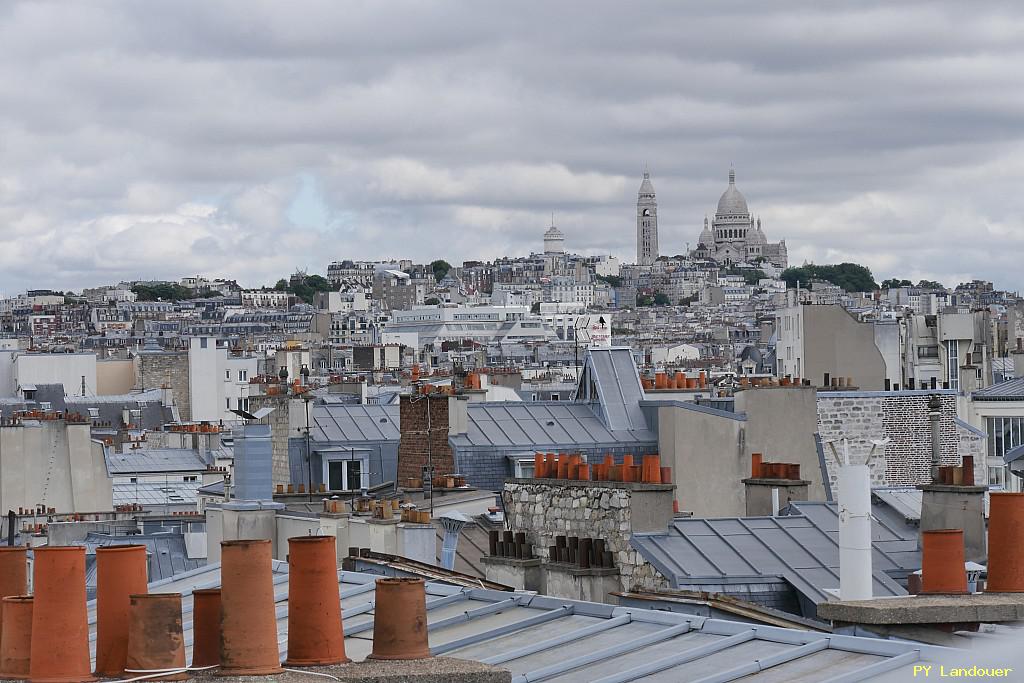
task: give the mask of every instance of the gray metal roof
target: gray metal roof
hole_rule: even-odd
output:
[[[1024,444],[1011,449],[1004,454],[1003,458],[1005,463],[1009,464],[1018,460],[1019,459],[1024,458]]]
[[[311,407],[311,439],[318,443],[398,441],[400,437],[398,405],[356,405],[328,404]]]
[[[729,583],[738,580],[766,580],[781,576],[802,596],[815,605],[834,598],[831,591],[839,588],[838,519],[827,503],[803,505],[799,516],[702,519],[676,519],[665,532],[634,534],[630,543],[670,581],[674,589],[697,583]],[[885,543],[873,543],[873,592],[875,596],[905,595],[907,591],[886,573],[899,575],[920,567],[907,567],[915,542],[904,540],[874,522],[873,537]]]
[[[153,474],[169,472],[200,472],[206,470],[207,462],[198,451],[191,449],[174,449],[170,448],[150,449],[130,449],[123,453],[117,453],[108,448],[105,453],[107,469],[110,476],[122,476],[130,474]]]
[[[656,433],[648,429],[609,431],[590,404],[551,401],[543,402],[471,403],[468,407],[468,433],[451,436],[450,441],[458,447],[517,447],[525,449],[592,447],[620,443],[632,444],[658,441]]]
[[[167,481],[169,482],[153,482],[113,483],[113,502],[115,506],[130,503],[138,503],[147,507],[153,507],[162,505],[179,506],[189,505],[194,507],[197,502],[197,488],[201,485],[197,482]]]
[[[145,545],[147,549],[149,578],[151,582],[162,580],[205,566],[206,562],[204,558],[189,558],[186,551],[184,539],[181,533],[172,532],[152,534],[120,535],[111,535],[90,532],[83,541],[76,544],[85,546],[87,556],[86,583],[91,595],[96,585],[96,572],[95,557],[96,549],[100,547],[128,545]]]
[[[972,392],[971,398],[975,400],[990,401],[1002,401],[1024,400],[1024,378],[1016,378],[987,387],[987,388]]]
[[[427,583],[428,636],[432,653],[488,663],[511,670],[514,682],[543,681],[606,683],[633,681],[724,681],[738,679],[760,681],[875,681],[906,680],[913,662],[963,659],[959,651],[919,644],[762,626],[683,614],[569,600],[518,592],[514,593]],[[375,575],[341,571],[338,576],[348,657],[359,662],[372,651]],[[150,592],[183,592],[185,647],[191,660],[192,634],[192,589],[219,586],[219,565],[215,564],[150,585]],[[273,562],[279,649],[283,655],[287,644],[287,564]],[[95,644],[95,602],[90,602],[90,630]]]
[[[592,379],[596,382],[599,399],[600,411],[609,430],[648,430],[648,424],[639,403],[644,397],[644,393],[630,347],[594,348],[588,351],[584,373],[590,370]]]
[[[879,503],[887,507],[907,521],[920,522],[922,502],[922,491],[912,487],[887,487],[883,488],[872,488],[873,513],[878,517],[874,503]]]

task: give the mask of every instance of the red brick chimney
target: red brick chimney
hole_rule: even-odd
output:
[[[454,457],[448,442],[449,430],[449,401],[454,399],[446,395],[436,394],[418,394],[411,396],[402,396],[400,400],[400,440],[398,458],[398,480],[421,477],[428,460],[428,445],[435,476],[455,472]]]

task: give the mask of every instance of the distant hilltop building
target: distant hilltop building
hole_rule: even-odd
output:
[[[657,259],[659,255],[658,243],[657,206],[654,188],[651,182],[649,170],[645,169],[642,182],[638,192],[637,211],[637,264],[643,266],[652,265]]]
[[[761,227],[760,219],[754,219],[749,212],[745,196],[735,187],[735,170],[729,169],[729,186],[721,196],[714,218],[711,222],[705,216],[704,227],[695,250],[691,252],[691,257],[713,260],[725,267],[743,263],[755,264],[764,261],[784,270],[788,264],[787,248],[784,240],[776,243],[769,243]],[[649,171],[645,170],[638,193],[637,208],[637,264],[641,266],[651,266],[659,258],[657,202]]]
[[[696,249],[691,253],[694,257],[712,259],[724,267],[745,262],[755,264],[759,261],[766,261],[781,269],[785,269],[788,264],[787,248],[784,240],[770,244],[762,230],[760,218],[755,220],[750,214],[745,197],[735,186],[735,170],[729,169],[729,185],[719,200],[714,218],[710,225],[707,216]]]

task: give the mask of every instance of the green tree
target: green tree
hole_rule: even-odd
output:
[[[424,305],[439,305],[441,302],[439,298],[435,297],[430,297],[424,300]]]
[[[531,313],[535,314],[539,314],[540,312],[540,302],[534,302],[531,306]]]
[[[439,282],[445,277],[452,267],[447,261],[440,259],[433,261],[429,264],[435,278],[435,281]]]
[[[742,276],[746,284],[751,285],[755,285],[762,279],[766,279],[767,277],[763,270],[746,268],[742,269],[734,267],[726,271],[726,275],[735,275]]]
[[[662,292],[657,292],[654,296],[653,301],[654,305],[661,306],[670,305],[670,300],[668,295]]]
[[[916,286],[923,289],[945,289],[944,285],[937,281],[922,279]]]
[[[281,291],[287,291],[289,286],[287,279],[279,279],[274,286],[274,290]]]
[[[648,307],[654,305],[654,297],[650,296],[650,295],[638,293],[636,300],[636,307]]]
[[[175,301],[191,299],[204,293],[194,291],[175,283],[158,283],[149,285],[141,284],[134,285],[131,289],[137,296],[138,300],[143,301]]]
[[[622,283],[622,280],[620,276],[604,275],[596,275],[596,279],[600,281],[604,282],[608,284],[612,287],[620,287]]]
[[[910,280],[895,278],[890,278],[885,280],[881,284],[881,289],[894,289],[902,287],[909,287],[913,286]]]
[[[830,282],[842,288],[847,292],[866,291],[872,291],[878,288],[869,268],[861,265],[852,263],[842,263],[833,265],[822,265],[808,264],[803,266],[788,268],[779,276],[786,282],[788,287],[795,287],[797,283],[808,283],[815,279]]]

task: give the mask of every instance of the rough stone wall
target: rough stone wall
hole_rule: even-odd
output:
[[[143,352],[138,355],[138,366],[135,389],[148,389],[159,388],[167,384],[172,390],[174,403],[178,409],[179,416],[182,421],[191,421],[189,369],[188,352],[163,351],[161,352]]]
[[[272,481],[273,485],[292,483],[289,464],[289,437],[304,436],[304,432],[290,433],[288,395],[258,395],[249,397],[249,404],[250,412],[254,412],[264,407],[274,408],[273,412],[262,421],[271,425],[272,461]],[[300,481],[305,484],[305,477]]]
[[[546,482],[524,483],[511,481],[505,483],[504,492],[507,513],[513,529],[525,531],[537,557],[548,558],[548,547],[554,545],[556,535],[603,538],[607,549],[613,553],[623,590],[669,588],[669,582],[634,549],[630,546],[632,491],[628,484],[618,486],[596,483],[592,486],[562,486]]]
[[[899,392],[818,392],[818,429],[825,451],[833,491],[837,490],[838,466],[827,443],[845,438],[849,439],[850,462],[863,463],[872,449],[872,440],[892,439],[887,445],[878,447],[870,464],[872,486],[910,486],[927,483],[930,479],[931,453],[931,429],[928,416],[929,393]],[[941,462],[945,465],[958,465],[962,454],[972,454],[961,452],[961,430],[956,423],[956,396],[951,394],[941,394],[942,412],[940,420],[941,442]],[[836,448],[841,458],[843,448],[836,442]]]
[[[456,471],[453,454],[448,441],[449,427],[449,402],[447,396],[415,395],[417,396],[402,396],[400,400],[400,429],[401,433],[398,457],[398,479],[400,483],[406,478],[422,476],[422,468],[427,465],[428,439],[430,454],[435,476],[452,473]],[[430,431],[428,436],[428,406]]]

